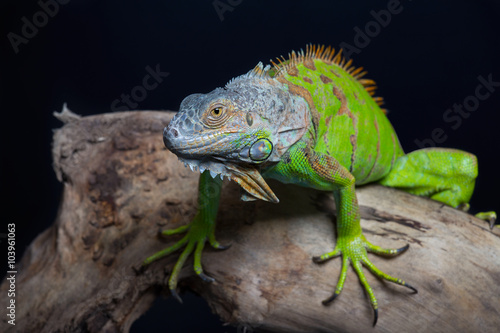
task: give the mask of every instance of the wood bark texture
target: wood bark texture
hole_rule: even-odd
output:
[[[190,258],[180,274],[179,290],[191,289],[206,299],[212,310],[229,324],[246,326],[255,332],[499,332],[500,325],[500,229],[490,231],[488,224],[469,215],[431,200],[380,186],[366,186],[358,189],[364,234],[373,244],[396,248],[411,244],[408,252],[391,259],[370,255],[372,262],[383,271],[405,280],[418,289],[418,295],[403,287],[379,280],[365,269],[368,281],[374,289],[380,307],[378,325],[372,329],[373,312],[355,272],[350,267],[344,290],[330,306],[324,306],[320,303],[334,291],[340,270],[341,260],[337,258],[322,264],[314,264],[310,257],[332,250],[335,243],[334,221],[335,211],[333,198],[330,194],[300,187],[268,182],[280,199],[280,204],[239,201],[240,189],[234,182],[225,181],[221,199],[216,236],[220,243],[233,245],[226,251],[217,251],[206,246],[202,260],[206,273],[217,280],[207,284],[194,275]],[[54,169],[64,188],[58,216],[53,225],[34,240],[20,262],[16,297],[19,301],[15,326],[8,325],[5,316],[0,323],[2,332],[127,332],[134,321],[151,306],[156,296],[169,296],[166,280],[179,254],[173,254],[141,270],[141,264],[146,257],[172,244],[182,236],[158,238],[158,230],[178,227],[189,222],[196,212],[198,172],[192,172],[163,146],[162,130],[172,117],[174,112],[137,111],[78,117],[67,110],[56,115],[66,124],[55,132],[53,147]],[[8,285],[4,279],[0,289],[0,295],[7,295]],[[168,313],[164,316],[168,332]]]

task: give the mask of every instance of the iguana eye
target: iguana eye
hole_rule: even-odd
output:
[[[222,109],[220,107],[216,107],[211,110],[211,115],[215,118],[217,118],[221,116],[222,114]]]
[[[215,128],[222,126],[227,120],[230,115],[230,112],[228,112],[228,108],[224,105],[217,104],[207,109],[209,110],[206,112],[203,121],[208,127]]]

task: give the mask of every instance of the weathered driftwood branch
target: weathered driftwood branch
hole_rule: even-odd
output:
[[[54,166],[58,179],[64,183],[64,194],[57,221],[33,242],[22,259],[17,282],[17,298],[23,302],[18,308],[15,327],[9,326],[3,316],[0,331],[41,332],[68,331],[128,331],[133,321],[148,308],[161,291],[168,297],[165,281],[177,255],[154,263],[144,271],[136,271],[146,257],[180,238],[162,240],[156,237],[158,229],[176,227],[188,222],[195,214],[198,175],[187,169],[163,146],[161,132],[172,116],[172,112],[126,112],[79,118],[66,113],[58,117],[68,122],[54,134]],[[194,290],[205,298],[213,310],[229,323],[249,325],[254,329],[285,332],[364,332],[371,329],[372,310],[354,272],[350,270],[344,291],[334,303],[326,307],[320,303],[335,289],[341,263],[337,259],[318,266],[310,258],[333,248],[335,238],[332,220],[334,203],[327,193],[272,182],[271,186],[282,202],[278,205],[261,202],[247,203],[239,201],[239,187],[233,183],[226,184],[222,196],[217,235],[221,243],[232,243],[232,248],[221,252],[206,248],[203,261],[206,272],[217,280],[210,285],[194,277],[190,263],[182,270],[180,287]],[[386,332],[416,331],[437,332],[476,331],[491,332],[500,330],[500,238],[498,230],[491,232],[486,223],[466,214],[432,201],[378,186],[369,186],[358,190],[365,234],[373,243],[396,248],[410,242],[410,250],[400,257],[389,259],[372,256],[373,262],[384,271],[405,279],[418,288],[419,294],[414,294],[402,287],[379,281],[368,272],[368,280],[375,290],[380,306],[380,318],[375,330]],[[7,285],[4,280],[0,294],[6,295]]]

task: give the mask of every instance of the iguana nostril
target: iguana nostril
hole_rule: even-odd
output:
[[[173,144],[171,141],[171,140],[176,138],[179,136],[179,132],[175,129],[173,128],[165,127],[163,133],[163,141],[165,145],[168,149],[172,149],[173,145]]]

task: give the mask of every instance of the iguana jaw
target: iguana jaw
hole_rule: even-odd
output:
[[[245,166],[236,164],[226,161],[218,161],[214,159],[199,160],[193,159],[189,159],[178,157],[180,161],[184,162],[185,166],[190,167],[192,171],[199,171],[202,173],[208,170],[213,178],[219,176],[223,179],[225,176],[239,184],[250,196],[243,197],[247,200],[259,199],[275,203],[279,203],[279,200],[270,188],[256,168],[252,166]]]

